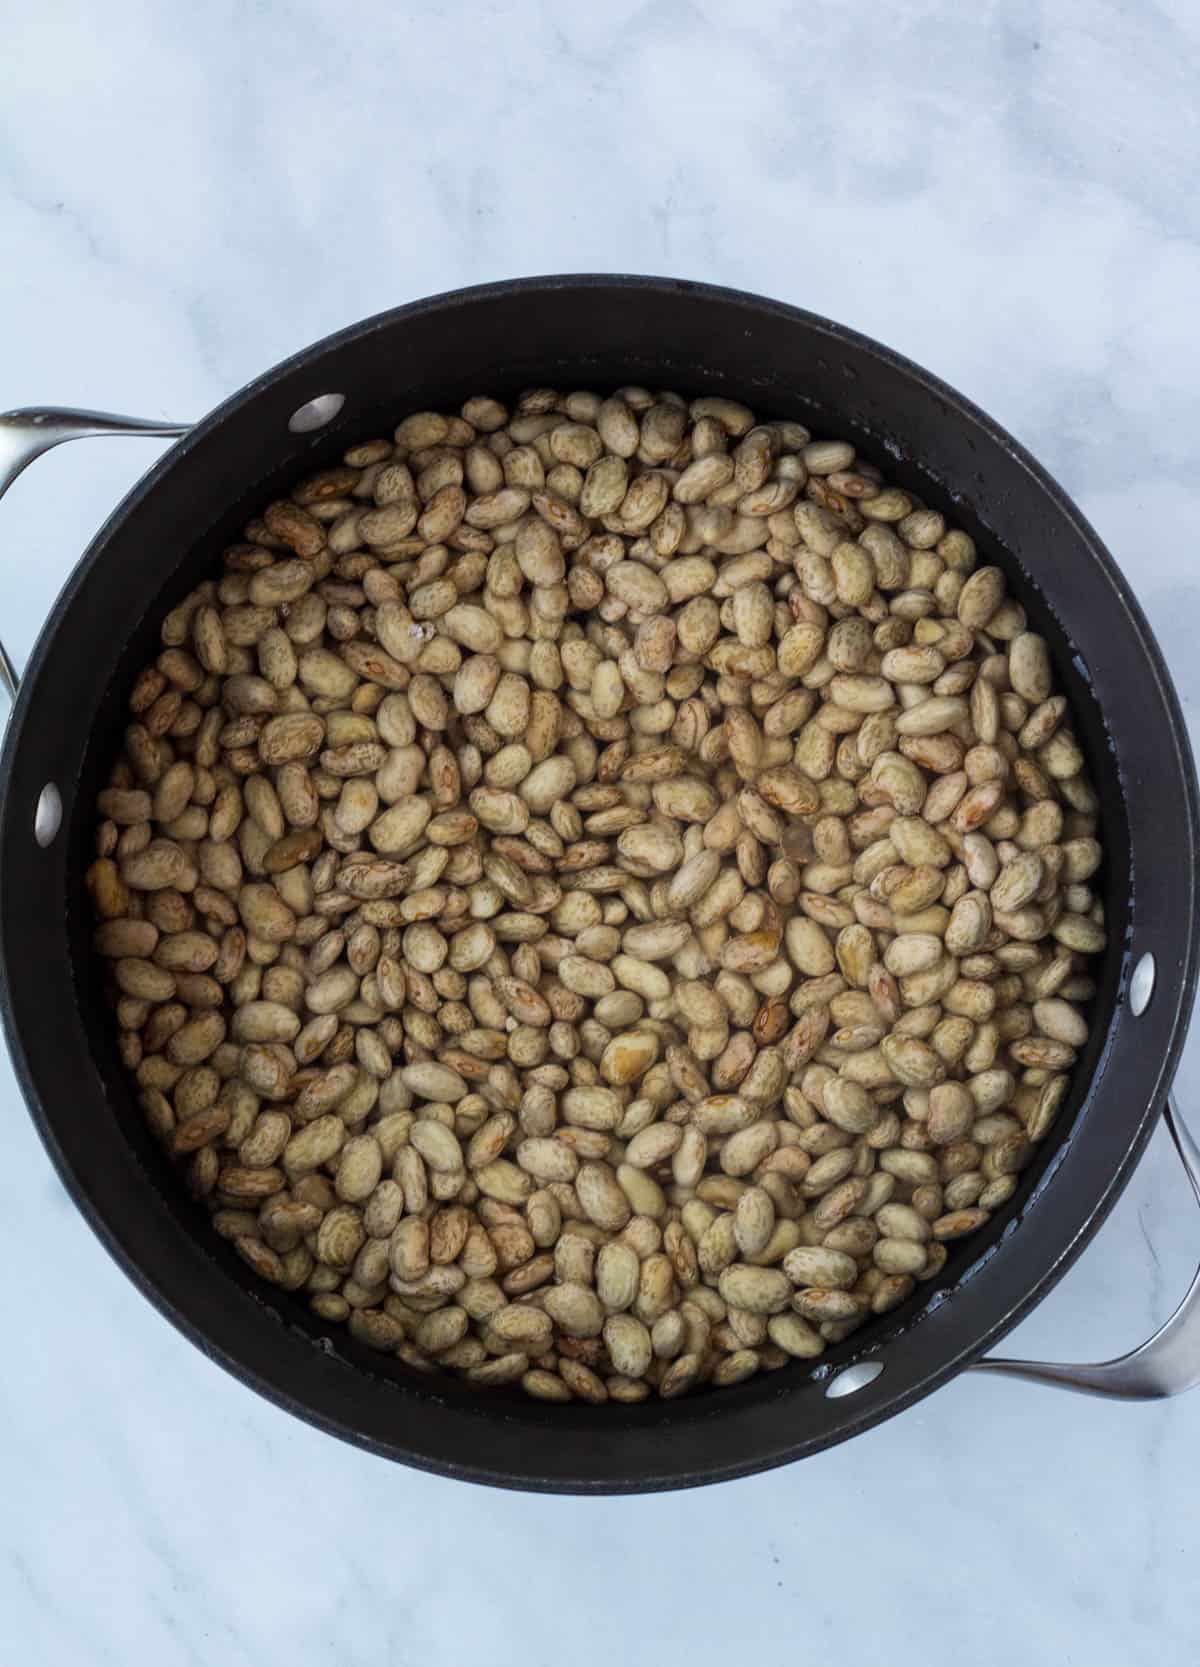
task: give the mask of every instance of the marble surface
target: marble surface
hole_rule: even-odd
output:
[[[1194,188],[1199,11],[1188,1],[899,0],[877,8],[732,7],[710,0],[328,6],[221,0],[207,6],[51,1],[24,11],[0,58],[0,405],[65,402],[167,417],[198,415],[263,367],[340,325],[411,297],[486,278],[554,270],[649,270],[723,281],[795,301],[873,333],[949,378],[1028,442],[1077,497],[1122,562],[1160,635],[1195,732],[1200,711],[1200,595],[1192,536],[1200,377],[1200,213]],[[1196,1585],[1200,1396],[1129,1408],[972,1376],[862,1439],[799,1467],[692,1495],[593,1502],[502,1495],[396,1469],[322,1437],[255,1398],[172,1332],[100,1251],[50,1170],[5,1065],[0,1183],[0,1661],[51,1667],[154,1661],[161,1667],[407,1663],[683,1660],[704,1667],[788,1646],[802,1657],[907,1666],[960,1655],[978,1666],[1182,1667],[1200,1654]],[[1171,1310],[1195,1264],[1200,1225],[1160,1132],[1115,1213],[1080,1263],[1013,1339],[1014,1351],[1091,1358],[1133,1345]],[[155,448],[124,441],[63,449],[26,474],[3,505],[3,631],[19,664],[74,557]],[[1179,1095],[1200,1124],[1200,1031],[1182,1066]]]

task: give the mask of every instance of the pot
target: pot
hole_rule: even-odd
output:
[[[1197,785],[1178,702],[1147,622],[1115,563],[1067,496],[1014,440],[961,396],[900,356],[840,326],[777,302],[676,280],[585,275],[504,282],[423,300],[353,326],[269,371],[190,430],[76,412],[18,412],[0,420],[8,480],[49,445],[85,434],[148,432],[180,437],[102,528],[59,596],[17,689],[7,657],[0,668],[16,694],[0,767],[0,966],[4,1023],[23,1095],[62,1180],[106,1247],[150,1300],[212,1358],[285,1409],[376,1453],[460,1478],[548,1491],[627,1492],[708,1483],[800,1458],[883,1421],[972,1365],[1132,1399],[1172,1393],[1200,1381],[1200,1276],[1172,1320],[1147,1345],[1116,1362],[1074,1367],[992,1360],[986,1353],[1055,1284],[1109,1213],[1166,1104],[1197,980]],[[632,381],[743,398],[764,416],[797,418],[816,431],[844,436],[974,536],[985,559],[1002,567],[1050,650],[1100,797],[1108,938],[1091,1031],[1055,1132],[986,1230],[955,1248],[940,1279],[824,1356],[730,1388],[664,1404],[548,1407],[504,1391],[484,1398],[454,1381],[421,1378],[316,1319],[302,1299],[263,1287],[215,1234],[148,1133],[116,1054],[113,1026],[90,950],[82,877],[91,854],[94,798],[115,748],[132,679],[157,650],[157,625],[265,501],[412,409],[454,407],[472,392],[511,393],[531,384],[606,388]],[[1200,1155],[1176,1117],[1171,1131],[1200,1198]]]

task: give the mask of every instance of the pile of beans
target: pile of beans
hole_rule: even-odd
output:
[[[1088,959],[1104,949],[1096,801],[1045,644],[968,537],[838,441],[729,401],[625,387],[612,395],[531,389],[511,407],[477,396],[453,416],[420,411],[273,502],[162,626],[163,651],[135,682],[122,750],[100,795],[96,856],[87,877],[126,1062],[150,1125],[223,1235],[258,1275],[407,1365],[556,1401],[664,1398],[812,1358],[940,1273],[950,1243],[978,1230],[1005,1203],[1056,1114],[1087,1031]]]

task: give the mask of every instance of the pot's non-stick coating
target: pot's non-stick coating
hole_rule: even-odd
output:
[[[137,487],[91,546],[55,609],[31,662],[9,730],[0,785],[0,938],[6,1022],[21,1083],[60,1173],[101,1237],[148,1296],[206,1351],[271,1398],[335,1433],[392,1457],[469,1478],[551,1490],[624,1491],[703,1483],[801,1456],[877,1422],[942,1382],[1001,1335],[1059,1276],[1111,1206],[1150,1130],[1175,1063],[1196,977],[1195,781],[1176,701],[1147,625],[1114,566],[1078,512],[1007,436],[935,379],[861,337],[789,307],[702,286],[635,278],[563,278],[491,286],[419,303],[365,323],[287,362],[214,413]],[[511,393],[531,384],[605,389],[627,382],[741,397],[763,416],[800,418],[818,432],[856,439],[864,453],[976,536],[983,559],[1000,563],[1051,649],[1101,796],[1110,941],[1093,1033],[1060,1125],[1008,1208],[952,1256],[942,1280],[822,1360],[670,1405],[547,1408],[512,1393],[484,1399],[454,1383],[418,1378],[315,1320],[303,1301],[259,1284],[215,1235],[148,1136],[117,1058],[89,943],[80,879],[91,854],[94,796],[117,746],[132,677],[157,651],[162,612],[214,566],[221,549],[265,500],[357,439],[388,431],[406,410],[453,407],[471,392]],[[1158,987],[1146,1015],[1135,1019],[1120,998],[1130,965],[1147,950],[1157,958]],[[346,396],[336,423],[316,436],[291,435],[287,418],[301,403],[326,392]],[[64,830],[47,851],[33,840],[33,806],[50,781],[67,804]],[[824,1394],[837,1365],[867,1353],[884,1364],[875,1382],[842,1399]]]

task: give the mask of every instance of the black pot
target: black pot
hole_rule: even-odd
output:
[[[265,374],[190,431],[134,489],[91,545],[56,603],[22,680],[0,767],[0,941],[4,1019],[23,1094],[62,1179],[106,1246],[148,1297],[209,1355],[281,1406],[372,1451],[453,1476],[531,1489],[591,1492],[651,1490],[729,1478],[799,1458],[881,1422],[977,1360],[1054,1285],[1110,1211],[1159,1116],[1178,1057],[1197,979],[1197,785],[1177,700],[1148,624],[1114,562],[1067,496],[1005,432],[938,380],[868,339],[797,309],[743,294],[670,280],[585,276],[505,282],[422,301],[352,327]],[[821,1360],[669,1404],[545,1407],[513,1392],[483,1397],[452,1382],[419,1378],[315,1319],[304,1302],[258,1284],[190,1202],[146,1130],[115,1052],[111,1022],[92,961],[81,874],[90,858],[95,795],[115,747],[132,678],[156,652],[158,623],[265,500],[410,409],[452,407],[476,390],[507,394],[529,385],[612,387],[629,381],[743,398],[765,417],[797,417],[816,431],[847,437],[974,536],[986,560],[1000,564],[1051,650],[1100,797],[1109,941],[1092,1033],[1058,1124],[1009,1205],[951,1256],[942,1278]],[[1084,1386],[1122,1394],[1160,1394],[1200,1378],[1200,1350],[1181,1363],[1182,1310],[1169,1359],[1159,1346]],[[15,469],[46,444],[104,423],[44,413],[31,441],[28,412],[7,421]],[[298,408],[332,394],[306,415],[326,425],[295,433]],[[53,830],[51,786],[62,796],[62,826]]]

